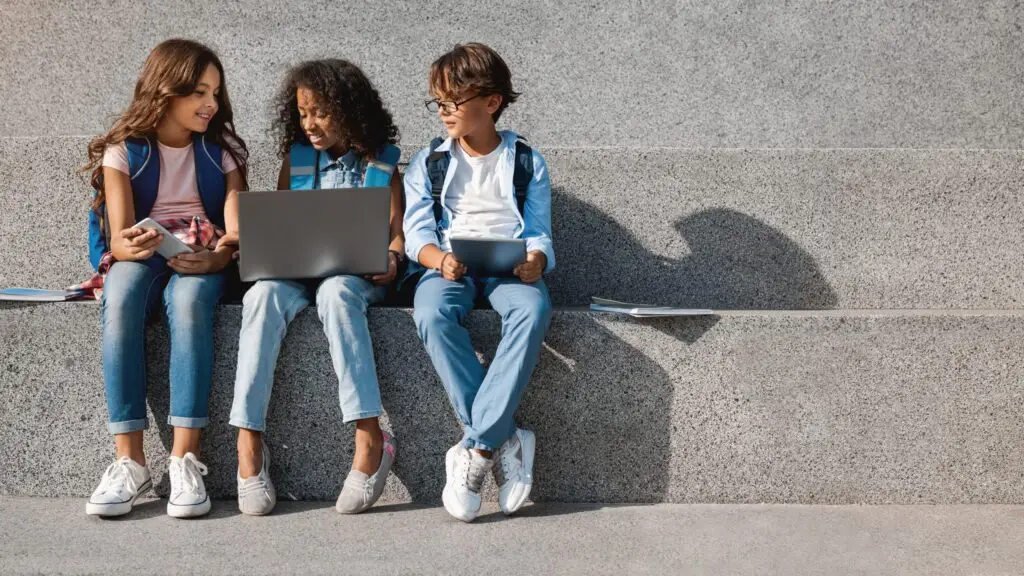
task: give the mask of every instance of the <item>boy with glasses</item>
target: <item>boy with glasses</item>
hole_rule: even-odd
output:
[[[536,363],[551,316],[551,301],[542,277],[556,265],[551,238],[550,182],[544,160],[512,131],[498,131],[495,125],[505,108],[520,96],[512,88],[510,70],[498,54],[483,44],[459,45],[433,62],[428,79],[433,100],[426,102],[428,109],[438,114],[450,137],[436,140],[412,158],[405,179],[406,209],[404,225],[408,258],[427,269],[417,285],[414,301],[414,317],[418,331],[464,429],[464,438],[446,453],[447,480],[442,497],[447,512],[466,523],[475,519],[481,510],[480,491],[486,474],[492,470],[500,491],[499,501],[503,512],[510,515],[522,506],[531,491],[535,441],[534,433],[516,427],[513,417]],[[521,238],[526,242],[527,257],[510,278],[474,277],[451,252],[450,237]],[[502,339],[488,369],[479,363],[462,322],[482,295],[502,317]]]

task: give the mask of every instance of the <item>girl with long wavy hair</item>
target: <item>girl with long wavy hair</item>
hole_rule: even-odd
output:
[[[171,39],[156,46],[148,56],[136,84],[132,102],[106,133],[92,140],[88,148],[89,162],[82,170],[89,172],[96,195],[92,210],[103,219],[95,263],[102,279],[102,357],[110,431],[114,436],[117,460],[108,466],[86,506],[88,515],[117,516],[130,513],[138,497],[150,489],[152,482],[143,448],[143,431],[147,426],[145,329],[146,319],[162,306],[170,329],[170,405],[168,422],[173,428],[173,444],[169,461],[170,495],[166,511],[175,518],[205,515],[211,507],[203,480],[207,468],[200,461],[200,431],[208,422],[208,403],[214,358],[213,329],[214,310],[224,290],[226,269],[237,249],[237,193],[246,188],[244,142],[236,135],[222,64],[212,50],[191,40]],[[134,226],[148,217],[191,246],[193,251],[167,259],[157,253],[163,237],[155,231]]]
[[[278,181],[278,190],[327,189],[389,186],[391,190],[389,272],[369,278],[340,274],[313,282],[282,280],[260,280],[244,295],[234,399],[229,423],[238,428],[238,503],[244,514],[261,515],[270,513],[277,500],[269,474],[270,456],[263,436],[277,359],[287,327],[299,312],[314,302],[327,338],[336,375],[343,422],[355,422],[355,451],[352,465],[335,506],[341,513],[358,513],[372,506],[380,496],[396,453],[396,440],[379,428],[382,407],[367,317],[367,306],[383,299],[401,264],[404,252],[402,188],[396,169],[398,132],[377,91],[359,68],[345,60],[331,59],[304,62],[289,72],[279,94],[274,130],[282,163]]]

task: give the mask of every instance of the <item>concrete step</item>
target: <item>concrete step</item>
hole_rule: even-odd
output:
[[[280,503],[272,516],[257,518],[242,517],[232,501],[215,502],[211,516],[195,522],[167,518],[163,499],[144,503],[123,520],[101,520],[83,515],[83,499],[0,499],[0,557],[6,574],[72,573],[225,574],[510,574],[678,574],[851,575],[1016,574],[1024,563],[1024,508],[1017,506],[855,506],[689,505],[613,506],[548,504],[528,506],[516,517],[506,519],[492,506],[471,526],[450,518],[442,509],[399,505],[376,508],[361,516],[340,516],[327,504]]]
[[[1024,333],[1024,311],[954,312],[726,312],[711,318],[629,322],[577,310],[556,312],[539,365],[518,415],[521,424],[536,431],[539,443],[533,498],[539,501],[583,502],[828,503],[1024,503],[1024,389],[1024,360],[1018,352]],[[0,495],[79,496],[89,493],[112,456],[101,374],[98,308],[96,304],[0,305]],[[306,310],[290,329],[279,363],[267,438],[275,455],[272,473],[283,499],[333,500],[350,465],[352,429],[340,424],[336,385],[319,320]],[[459,438],[459,428],[416,334],[409,310],[373,308],[370,316],[387,420],[402,446],[384,502],[437,502],[444,482],[443,454]],[[232,394],[240,315],[239,306],[221,306],[215,336],[217,350],[209,430],[203,436],[203,458],[212,470],[206,484],[216,497],[231,497],[235,486],[235,432],[227,424]],[[151,424],[146,445],[160,492],[165,491],[168,397],[166,332],[159,321],[148,335]],[[494,312],[474,312],[468,324],[483,358],[493,353],[499,330]]]
[[[559,267],[548,281],[556,305],[584,305],[594,295],[625,300],[728,309],[823,309],[1020,308],[1024,298],[1024,230],[1018,225],[1024,214],[1024,151],[888,150],[721,150],[556,148],[544,151],[553,175],[554,234]],[[0,246],[0,284],[62,287],[90,276],[86,254],[85,219],[92,192],[73,169],[84,161],[87,137],[0,139]],[[252,188],[273,188],[279,164],[268,141],[252,141]]]
[[[269,123],[269,103],[287,66],[304,58],[331,56],[352,59],[364,68],[380,89],[408,143],[426,141],[441,129],[436,119],[423,108],[429,63],[457,42],[484,41],[506,56],[524,97],[503,119],[542,146],[805,147],[1017,148],[1024,139],[1024,83],[1024,9],[1015,1],[900,3],[872,0],[836,7],[813,0],[760,3],[732,0],[561,2],[526,1],[502,7],[466,0],[409,4],[396,0],[380,0],[370,5],[299,0],[285,4],[256,0],[216,3],[193,0],[155,4],[114,0],[100,7],[83,0],[0,0],[0,62],[0,136],[78,135],[98,133],[126,103],[147,52],[162,39],[184,35],[209,43],[220,52],[242,134],[256,136]]]

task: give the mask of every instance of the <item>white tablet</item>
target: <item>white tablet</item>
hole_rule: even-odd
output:
[[[186,253],[194,253],[194,250],[171,233],[158,223],[150,218],[146,218],[135,225],[134,228],[139,228],[149,230],[155,230],[164,238],[155,251],[168,260],[178,255]]]

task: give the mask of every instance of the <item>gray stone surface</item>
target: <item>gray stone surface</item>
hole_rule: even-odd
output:
[[[1024,361],[1018,351],[1024,335],[1024,314],[1017,312],[733,312],[710,318],[629,322],[583,312],[562,311],[556,314],[538,368],[518,416],[521,424],[536,431],[539,441],[534,500],[567,502],[844,503],[1024,503],[1024,461],[1018,455],[1024,440]],[[0,305],[0,495],[77,496],[88,494],[111,458],[100,365],[97,305]],[[333,500],[350,463],[352,430],[340,424],[335,380],[315,313],[300,314],[285,343],[270,412],[268,439],[275,453],[273,472],[281,499]],[[417,338],[408,309],[373,309],[371,319],[388,423],[402,444],[384,502],[436,502],[443,486],[443,452],[460,437],[457,423]],[[229,496],[234,489],[235,435],[228,425],[240,311],[235,305],[220,308],[210,427],[203,439],[204,459],[210,466],[209,488],[215,496]],[[160,326],[149,333],[151,427],[146,440],[160,491],[165,490],[168,394],[166,333]],[[498,320],[492,312],[476,312],[470,319],[471,332],[485,358],[496,346]]]
[[[327,506],[283,502],[271,517],[249,518],[238,515],[231,502],[215,502],[211,516],[197,521],[174,520],[164,515],[165,501],[146,502],[125,520],[105,521],[83,515],[81,499],[12,499],[0,500],[0,558],[6,574],[73,573],[222,574],[512,574],[673,574],[852,575],[1017,574],[1024,563],[1024,509],[1018,506],[852,506],[698,505],[615,506],[534,505],[526,507],[517,518],[505,519],[491,506],[474,525],[461,524],[439,509],[390,505],[359,516],[340,516]],[[113,543],[131,543],[111,552]]]
[[[830,150],[609,150],[557,148],[545,151],[553,176],[554,235],[560,265],[548,281],[556,305],[583,305],[592,294],[617,299],[728,309],[937,308],[1019,308],[1024,298],[1024,232],[1019,224],[1024,215],[1024,151]],[[88,278],[84,221],[91,192],[73,168],[84,160],[86,138],[26,139],[0,139],[0,284],[60,287]],[[252,143],[252,187],[266,189],[274,185],[278,163],[267,141]]]
[[[492,45],[507,58],[525,98],[508,112],[507,122],[542,146],[825,147],[930,147],[1018,148],[1024,136],[1024,32],[1024,9],[1016,0],[920,2],[865,1],[837,6],[812,0],[782,2],[704,1],[522,2],[514,7],[467,1],[451,2],[290,2],[112,2],[99,7],[88,1],[4,0],[0,3],[0,102],[0,136],[72,135],[97,133],[126,102],[147,51],[164,38],[184,35],[206,41],[221,53],[243,135],[259,136],[268,121],[268,103],[287,66],[299,59],[329,55],[349,58],[361,65],[380,88],[409,144],[425,141],[441,128],[422,106],[429,62],[458,41],[480,40]]]

